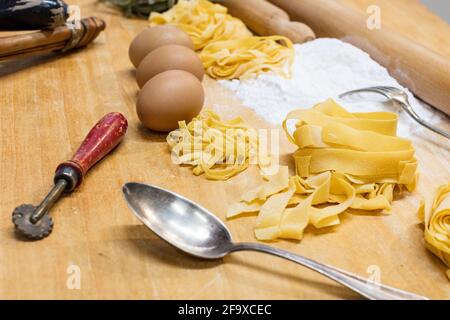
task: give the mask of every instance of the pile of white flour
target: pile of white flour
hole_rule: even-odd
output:
[[[370,58],[368,54],[356,47],[336,39],[321,38],[304,44],[295,44],[295,57],[292,77],[288,79],[272,74],[261,74],[256,79],[241,80],[220,80],[220,84],[232,90],[245,106],[250,107],[260,116],[271,123],[278,124],[282,122],[289,111],[300,108],[308,108],[331,97],[351,112],[384,111],[399,112],[399,118],[398,135],[407,137],[425,130],[397,106],[386,101],[383,97],[371,94],[355,95],[341,100],[337,96],[342,93],[350,90],[373,86],[392,86],[401,88],[408,92],[410,102],[418,114],[431,123],[439,123],[443,117],[441,113],[414,98],[408,90],[401,87],[388,73],[386,69]]]

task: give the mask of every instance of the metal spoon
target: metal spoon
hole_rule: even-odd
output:
[[[128,183],[123,186],[123,192],[126,200],[136,217],[161,238],[181,250],[193,256],[205,259],[219,259],[233,252],[247,250],[263,252],[290,260],[317,272],[345,286],[369,299],[384,300],[402,300],[406,299],[427,300],[427,298],[377,283],[371,282],[363,278],[350,273],[274,247],[256,243],[233,243],[230,232],[221,220],[203,207],[177,194],[155,186],[136,183]]]

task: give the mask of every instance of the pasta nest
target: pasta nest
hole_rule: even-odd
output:
[[[175,163],[193,167],[193,174],[198,175],[205,174],[207,179],[216,180],[226,180],[245,170],[249,164],[253,162],[262,166],[270,164],[270,156],[258,155],[258,136],[256,130],[246,125],[240,117],[227,121],[222,121],[219,115],[210,110],[205,110],[187,124],[183,121],[179,122],[179,128],[169,133],[167,137],[167,142],[171,150],[172,158]]]
[[[438,257],[450,268],[450,183],[439,187],[431,205],[430,211],[425,211],[425,202],[422,200],[419,210],[419,216],[425,226],[424,237],[427,248]],[[450,280],[450,270],[448,270],[447,274]]]
[[[192,39],[195,50],[199,52],[202,61],[207,74],[213,78],[220,79],[231,79],[255,76],[262,72],[271,71],[282,76],[289,77],[294,57],[294,49],[292,43],[288,38],[280,36],[260,37],[253,36],[242,21],[227,14],[227,8],[218,4],[214,4],[206,0],[180,0],[174,7],[163,13],[152,12],[149,18],[150,25],[174,24],[187,33]]]

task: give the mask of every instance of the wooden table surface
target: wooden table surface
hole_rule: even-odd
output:
[[[220,261],[201,261],[182,254],[157,238],[134,218],[123,200],[120,187],[127,181],[147,182],[171,189],[199,202],[223,219],[227,205],[236,200],[245,188],[255,185],[258,175],[255,167],[226,182],[211,182],[171,163],[164,135],[151,133],[140,126],[135,111],[137,87],[127,53],[130,40],[147,25],[145,21],[126,19],[116,12],[90,0],[67,1],[79,5],[83,16],[96,15],[105,19],[108,27],[95,43],[86,49],[63,56],[45,56],[0,64],[0,213],[0,299],[26,298],[59,299],[73,298],[168,299],[226,298],[245,299],[333,299],[360,298],[356,294],[312,272],[286,261],[256,253],[236,253]],[[449,150],[444,141],[426,135],[414,139],[422,174],[418,189],[414,194],[398,196],[391,216],[343,215],[342,224],[330,232],[308,231],[302,242],[278,241],[274,245],[367,277],[378,271],[383,283],[435,298],[450,298],[450,283],[445,275],[446,267],[423,247],[423,232],[415,212],[421,196],[430,197],[437,186],[450,181]],[[11,211],[21,203],[38,203],[52,185],[54,169],[59,162],[70,157],[91,127],[101,116],[110,111],[123,112],[129,120],[129,129],[125,139],[118,149],[89,173],[84,183],[78,190],[62,199],[51,212],[56,226],[50,237],[39,242],[23,242],[16,239],[11,221]],[[450,27],[415,0],[345,0],[349,5],[363,13],[369,4],[379,3],[384,24],[450,58]],[[206,79],[207,104],[219,104],[219,113],[228,116],[240,114],[258,127],[268,126],[212,80]],[[227,222],[236,241],[254,241],[253,233],[254,217]],[[79,289],[73,280],[79,275],[81,280]],[[282,158],[289,159],[287,152]]]

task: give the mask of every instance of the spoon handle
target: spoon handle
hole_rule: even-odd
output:
[[[330,266],[316,262],[308,258],[297,255],[284,250],[261,244],[255,243],[237,243],[230,251],[241,251],[246,250],[263,252],[292,261],[317,272],[337,282],[371,300],[428,300],[428,298],[404,291],[378,283],[371,282],[370,280]]]

